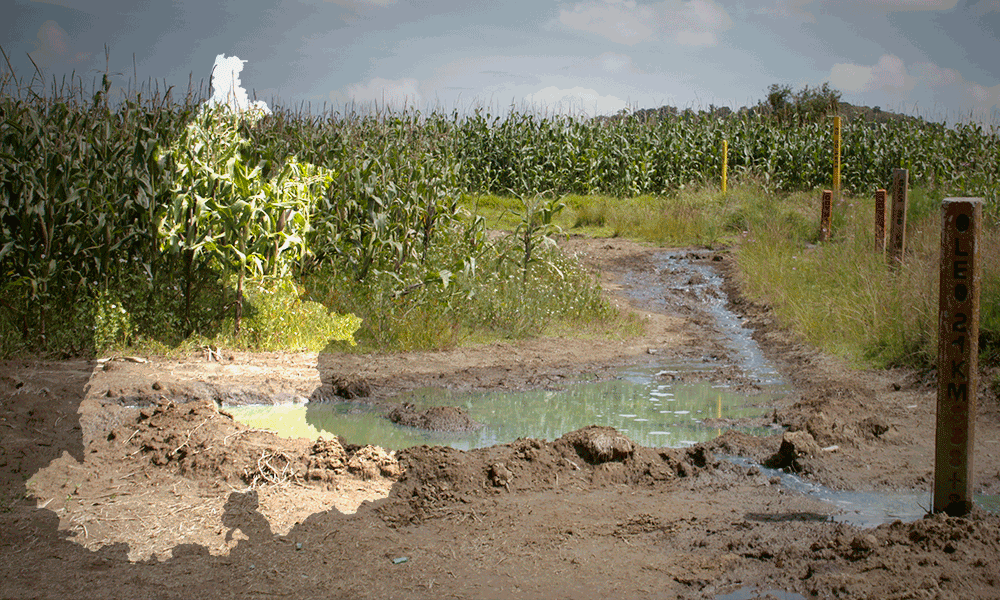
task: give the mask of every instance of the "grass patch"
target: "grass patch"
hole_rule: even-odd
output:
[[[717,188],[705,186],[665,196],[646,195],[624,198],[596,194],[590,195],[569,194],[559,198],[566,206],[552,221],[564,232],[594,237],[624,237],[665,245],[688,245],[711,246],[733,240],[728,227],[728,207],[740,202],[740,191],[723,196]],[[481,216],[491,229],[511,231],[517,227],[524,212],[524,200],[510,196],[480,195],[464,197],[462,204],[471,214]]]
[[[574,259],[567,257],[550,244],[542,244],[525,271],[521,258],[520,239],[513,234],[492,241],[477,258],[477,268],[457,273],[448,286],[421,285],[402,295],[395,290],[391,275],[382,275],[374,285],[340,280],[330,285],[337,277],[330,273],[315,274],[305,283],[310,296],[336,312],[356,314],[362,319],[356,336],[357,348],[338,343],[335,349],[354,352],[438,350],[504,339],[521,339],[545,335],[623,337],[641,334],[645,325],[639,319],[614,307],[602,297],[600,288],[587,271]]]
[[[567,207],[554,220],[565,231],[598,237],[623,237],[664,245],[702,245],[731,244],[735,249],[743,289],[753,300],[771,306],[780,320],[806,342],[858,366],[875,367],[907,366],[930,367],[937,361],[937,327],[941,191],[914,187],[909,194],[906,261],[898,268],[891,268],[882,254],[874,249],[874,198],[845,197],[834,206],[831,240],[819,244],[820,190],[779,194],[751,184],[737,186],[724,195],[709,186],[684,190],[668,196],[615,197],[570,195],[561,198]],[[1000,364],[1000,229],[989,217],[983,231],[981,258],[983,269],[980,328],[981,361],[984,367]],[[500,224],[499,215],[520,200],[491,196],[479,205],[494,208],[495,213],[482,213],[491,224]]]
[[[929,368],[937,361],[937,338],[940,225],[940,202],[936,193],[916,189],[908,217],[908,251],[904,263],[898,268],[890,267],[882,254],[874,250],[874,199],[848,198],[836,206],[832,240],[817,245],[819,193],[790,195],[783,197],[747,197],[740,223],[746,232],[736,254],[745,291],[755,300],[772,306],[777,316],[808,343],[861,366],[886,367],[903,365]],[[997,354],[1000,329],[1000,231],[994,226],[984,228],[982,253],[983,277],[981,308],[981,348],[986,361]],[[816,213],[811,222],[806,216],[811,212]]]

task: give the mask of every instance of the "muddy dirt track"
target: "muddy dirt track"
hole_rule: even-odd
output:
[[[528,439],[469,453],[442,447],[419,447],[393,453],[335,438],[289,440],[236,423],[224,412],[227,404],[308,398],[330,401],[353,395],[391,410],[396,394],[429,384],[459,390],[554,388],[580,374],[610,378],[618,366],[682,356],[711,362],[713,380],[748,389],[754,384],[733,362],[698,297],[685,290],[686,272],[656,272],[651,266],[658,251],[625,241],[572,238],[565,244],[599,272],[606,291],[649,319],[645,337],[625,340],[544,339],[435,353],[371,356],[327,354],[193,355],[184,360],[126,357],[106,361],[8,362],[0,365],[0,598],[769,598],[1000,598],[1000,517],[977,509],[967,519],[938,516],[862,529],[836,522],[834,506],[789,490],[755,466],[737,466],[725,456],[741,456],[798,471],[805,479],[846,490],[929,490],[932,481],[935,390],[933,376],[905,371],[858,372],[797,343],[774,323],[767,310],[739,299],[731,259],[727,254],[692,250],[689,258],[727,273],[727,292],[767,356],[795,390],[776,402],[770,420],[790,433],[760,439],[730,431],[712,442],[682,449],[640,447],[613,429],[592,426],[549,441]],[[978,493],[1000,493],[1000,417],[995,390],[980,389],[976,458]],[[626,300],[636,272],[665,292],[648,302]]]

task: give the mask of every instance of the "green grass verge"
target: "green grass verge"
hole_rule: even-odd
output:
[[[772,307],[778,319],[805,342],[859,366],[880,367],[902,366],[931,367],[937,360],[938,262],[939,258],[941,192],[919,188],[910,190],[908,212],[908,252],[902,266],[891,267],[881,252],[876,251],[874,236],[874,198],[846,197],[834,207],[831,239],[819,244],[820,191],[774,194],[754,185],[740,185],[723,195],[715,188],[687,189],[669,197],[647,196],[623,199],[600,196],[564,196],[567,207],[555,221],[564,231],[599,237],[619,236],[665,245],[732,245],[739,267],[741,288],[753,300]],[[988,217],[982,238],[981,261],[983,268],[980,326],[981,364],[988,369],[1000,367],[1000,227]],[[515,210],[518,199],[490,196],[480,202],[481,213],[492,226],[504,227],[504,213]]]
[[[620,198],[604,195],[566,195],[559,198],[566,206],[552,221],[564,232],[594,237],[627,237],[664,245],[695,245],[712,246],[732,240],[726,230],[727,206],[737,199],[736,195],[722,196],[716,188],[701,188],[665,196],[646,195],[628,198]],[[521,198],[508,196],[482,195],[463,197],[462,204],[470,213],[483,217],[491,229],[511,231],[517,227],[525,210],[524,202]]]

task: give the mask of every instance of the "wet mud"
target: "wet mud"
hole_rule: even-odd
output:
[[[288,439],[238,423],[226,413],[226,398],[282,398],[295,403],[339,382],[365,381],[367,402],[392,410],[401,395],[430,385],[462,390],[556,388],[579,376],[609,378],[624,365],[650,365],[666,356],[708,364],[703,377],[750,387],[759,384],[706,310],[696,278],[661,266],[665,251],[618,240],[569,239],[564,245],[593,268],[611,298],[647,318],[647,334],[630,340],[543,339],[434,353],[377,356],[226,353],[140,361],[13,361],[0,365],[0,598],[246,598],[291,596],[305,598],[1000,598],[1000,517],[977,508],[967,517],[930,516],[862,526],[839,520],[847,509],[790,487],[762,464],[771,460],[786,474],[833,491],[929,491],[932,479],[934,387],[927,374],[902,371],[857,371],[794,340],[766,310],[740,298],[736,268],[728,254],[697,250],[695,259],[723,276],[727,304],[789,387],[767,418],[781,431],[765,438],[734,431],[690,448],[650,448],[609,427],[583,427],[550,440],[528,439],[467,451],[433,445],[390,451],[340,438]],[[981,390],[976,451],[976,492],[1000,492],[997,399],[988,388]],[[628,289],[662,283],[663,297],[636,298]]]

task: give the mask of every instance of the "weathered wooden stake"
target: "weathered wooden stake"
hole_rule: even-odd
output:
[[[906,249],[906,219],[907,207],[908,173],[907,169],[895,169],[893,173],[892,186],[892,199],[890,233],[888,253],[891,266],[898,266],[903,262]]]
[[[955,516],[965,515],[972,507],[974,429],[978,375],[979,302],[981,277],[980,242],[983,198],[946,198],[942,206],[942,223],[940,277],[938,392],[937,405],[933,510]]]
[[[832,210],[832,204],[833,192],[830,190],[824,190],[822,194],[820,232],[819,241],[824,242],[830,238],[831,232]]]
[[[884,253],[886,249],[886,189],[878,189],[875,193],[875,246],[876,252]]]

